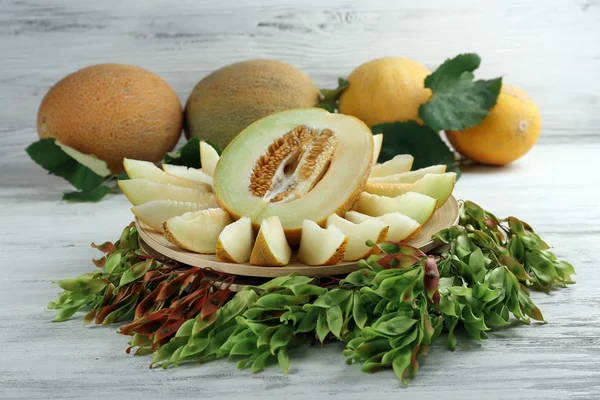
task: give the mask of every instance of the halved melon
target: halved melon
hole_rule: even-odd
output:
[[[363,192],[360,197],[357,206],[357,211],[372,216],[381,216],[389,213],[398,212],[406,215],[423,225],[431,218],[436,209],[437,200],[425,195],[413,192],[410,192],[397,197],[391,197],[381,196]]]
[[[452,172],[442,174],[428,174],[419,180],[413,183],[375,183],[369,182],[366,186],[364,190],[366,192],[383,196],[396,197],[409,192],[414,192],[423,194],[436,199],[438,208],[444,204],[451,194],[454,188],[456,180],[456,173]]]
[[[197,183],[210,185],[212,188],[213,182],[213,178],[207,174],[202,171],[202,169],[190,168],[184,166],[167,164],[163,164],[162,167],[165,172],[170,175],[173,176]]]
[[[316,266],[323,265],[334,265],[340,263],[344,258],[348,243],[348,239],[340,229],[334,225],[330,225],[325,229],[321,228],[318,224],[310,220],[305,220],[303,223],[299,251],[298,252],[298,261],[308,265]]]
[[[228,213],[219,208],[212,208],[191,212],[166,220],[163,225],[164,231],[164,236],[172,243],[184,249],[198,253],[211,254],[215,254],[218,237],[226,226],[231,223],[231,219]]]
[[[194,189],[142,179],[130,179],[128,180],[119,180],[118,185],[131,203],[135,206],[156,200],[169,200],[189,202],[203,204],[207,204],[213,207],[218,207],[215,194]]]
[[[371,178],[378,177],[382,177],[395,174],[407,172],[411,170],[414,159],[413,155],[407,154],[400,154],[387,161],[383,163],[374,165],[371,171],[370,176]]]
[[[244,263],[248,261],[250,257],[254,243],[254,233],[251,220],[247,217],[243,217],[237,221],[226,226],[221,233],[218,238],[216,246],[216,255],[218,259],[225,262]]]
[[[194,189],[201,191],[207,192],[211,191],[211,186],[205,183],[195,182],[171,175],[162,170],[151,162],[124,158],[123,164],[125,171],[130,179],[142,179]]]
[[[383,141],[383,134],[375,134],[377,135],[373,135],[374,148],[373,155],[373,160],[372,162],[375,167],[375,163],[376,164],[380,154]]]
[[[202,165],[203,172],[209,176],[213,178],[215,168],[219,160],[219,156],[216,150],[209,144],[203,141],[200,144],[200,161]]]
[[[250,256],[250,263],[254,265],[267,266],[283,266],[288,264],[291,258],[291,249],[286,239],[282,224],[277,216],[272,216],[262,221],[260,227],[259,231]]]
[[[365,258],[370,254],[380,251],[375,247],[371,247],[366,244],[367,241],[372,241],[378,243],[385,241],[388,235],[389,226],[384,222],[374,218],[360,223],[355,223],[343,218],[336,214],[332,214],[327,220],[327,227],[336,226],[346,236],[348,240],[346,252],[343,261],[354,261]]]
[[[191,212],[215,207],[207,204],[202,204],[187,202],[168,200],[155,200],[131,208],[131,210],[136,217],[154,229],[160,232],[163,232],[163,222],[171,218]]]
[[[387,240],[394,241],[407,241],[411,240],[417,236],[421,230],[421,225],[413,219],[403,214],[396,212],[385,214],[377,217],[373,217],[354,211],[350,211],[345,214],[345,219],[355,223],[361,223],[373,219],[380,220],[390,227],[389,228],[387,236]]]
[[[290,243],[295,244],[299,242],[303,221],[309,219],[323,226],[328,216],[335,213],[342,215],[353,207],[363,189],[372,166],[373,150],[373,135],[367,126],[357,119],[341,114],[332,114],[322,109],[314,108],[283,111],[255,122],[239,134],[223,152],[215,170],[215,190],[220,205],[236,218],[243,216],[251,218],[255,226],[271,216],[278,216]]]
[[[412,171],[379,177],[369,178],[369,183],[413,183],[419,180],[428,174],[442,174],[446,172],[447,165],[435,165],[433,166],[427,167],[419,169]]]

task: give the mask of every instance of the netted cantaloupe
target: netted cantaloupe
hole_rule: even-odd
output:
[[[364,187],[372,166],[373,150],[373,136],[367,126],[358,119],[340,114],[333,114],[318,108],[283,111],[257,121],[239,134],[223,152],[215,170],[214,188],[219,204],[235,218],[247,216],[257,227],[265,218],[278,215],[289,242],[296,245],[299,241],[304,219],[315,221],[323,227],[328,216],[335,213],[342,215],[353,207]]]
[[[37,122],[37,130],[40,138],[55,138],[60,142],[85,154],[92,154],[105,161],[112,173],[123,172],[122,162],[125,157],[134,159],[158,162],[175,146],[181,134],[183,119],[181,105],[177,94],[167,82],[157,75],[146,70],[134,66],[118,64],[101,64],[87,67],[68,75],[53,86],[43,99],[38,111]]]
[[[312,107],[320,102],[320,94],[318,88],[306,73],[295,67],[284,62],[269,60],[248,60],[223,67],[213,72],[204,78],[197,84],[187,100],[185,108],[185,133],[188,138],[197,137],[203,140],[210,140],[224,149],[234,137],[253,122],[277,112],[290,109]]]

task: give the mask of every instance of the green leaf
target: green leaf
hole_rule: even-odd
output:
[[[317,337],[320,341],[322,344],[323,342],[330,331],[330,329],[327,322],[327,318],[326,311],[322,310],[319,314],[317,321],[316,327],[316,331]]]
[[[340,77],[338,80],[338,85],[336,89],[320,89],[321,99],[321,103],[316,107],[324,108],[330,112],[334,112],[337,108],[338,101],[339,97],[344,90],[348,87],[349,83],[346,79]]]
[[[282,325],[273,335],[269,343],[271,354],[275,355],[278,349],[286,347],[292,338],[294,330],[294,327],[291,325]]]
[[[333,289],[322,295],[313,303],[313,306],[323,307],[324,308],[328,308],[333,307],[341,303],[353,293],[349,290],[339,289]]]
[[[383,143],[378,162],[384,162],[391,159],[398,154],[411,154],[414,158],[413,169],[417,169],[429,166],[441,164],[447,165],[449,170],[457,170],[454,154],[446,144],[440,137],[438,133],[426,126],[421,125],[415,121],[386,123],[373,126],[372,129],[373,134],[383,133]]]
[[[27,147],[26,151],[31,158],[39,165],[51,174],[59,176],[70,182],[74,187],[83,192],[89,192],[101,185],[105,178],[110,175],[110,171],[106,168],[106,164],[93,156],[85,155],[65,146],[61,144],[53,138],[47,138],[35,142]]]
[[[257,373],[263,370],[265,366],[267,359],[272,355],[268,352],[270,351],[265,351],[258,356],[252,365],[251,370],[252,373]]]
[[[108,186],[104,185],[100,185],[95,188],[85,191],[68,192],[63,194],[62,200],[73,202],[97,202],[104,198],[112,189]]]
[[[410,347],[406,346],[403,351],[399,352],[394,358],[392,364],[393,369],[395,374],[401,380],[404,385],[408,385],[405,378],[406,369],[410,366],[412,353],[411,352]]]
[[[200,168],[201,166],[199,147],[200,140],[197,138],[190,138],[181,148],[175,152],[171,152],[166,154],[163,160],[163,163],[167,164],[184,166],[192,168]]]
[[[287,350],[286,348],[280,348],[277,354],[278,362],[283,373],[288,374],[290,365],[290,362]]]
[[[296,333],[301,333],[310,332],[314,330],[316,326],[319,315],[322,308],[316,307],[310,307],[306,313],[300,321],[296,330]]]
[[[365,309],[363,302],[362,304],[361,294],[358,290],[353,293],[354,300],[353,305],[353,317],[356,324],[360,329],[364,329],[368,319],[367,313]]]
[[[377,324],[375,330],[385,335],[394,336],[399,335],[407,331],[414,326],[417,322],[417,320],[403,316],[399,316],[379,324]]]
[[[339,339],[341,335],[341,331],[343,324],[343,317],[341,307],[338,305],[327,309],[326,314],[327,323],[332,333]]]
[[[257,342],[255,337],[253,338],[246,338],[234,344],[229,353],[230,356],[239,355],[249,355],[253,353],[257,350]]]
[[[479,56],[472,53],[458,55],[452,59],[447,60],[430,75],[425,80],[425,87],[432,90],[432,95],[428,102],[422,105],[419,110],[419,115],[426,125],[435,131],[446,130],[461,131],[478,125],[489,114],[488,110],[495,105],[502,85],[502,78],[474,81],[473,71],[479,67],[481,61]]]

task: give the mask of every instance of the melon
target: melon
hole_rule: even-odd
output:
[[[168,174],[151,162],[124,158],[123,164],[128,177],[132,179],[142,179],[189,188],[197,189],[204,192],[211,191],[211,187],[207,183],[195,182]]]
[[[204,173],[213,178],[215,166],[219,160],[219,156],[216,150],[212,146],[207,143],[202,141],[199,146],[200,150],[200,158],[203,170]]]
[[[250,258],[255,238],[251,220],[247,217],[243,217],[238,220],[226,226],[221,233],[218,238],[216,246],[216,255],[219,260],[226,262],[239,263],[246,263]]]
[[[416,237],[421,230],[421,224],[409,217],[398,212],[394,212],[375,217],[373,217],[354,211],[350,211],[345,214],[344,218],[352,222],[359,224],[373,219],[380,220],[388,226],[387,240],[399,242],[400,241],[409,241]]]
[[[391,159],[383,163],[374,165],[372,169],[370,174],[370,178],[381,177],[396,174],[408,172],[411,170],[413,164],[414,158],[411,154],[400,154],[395,156]]]
[[[218,206],[215,194],[199,190],[142,179],[130,179],[128,180],[119,180],[118,185],[132,205],[136,206],[145,203],[156,200],[170,200],[188,202],[203,204],[207,204],[214,208]]]
[[[67,75],[52,87],[42,100],[37,114],[37,130],[40,138],[55,138],[62,143],[85,154],[92,154],[105,161],[112,172],[116,174],[123,171],[122,161],[124,157],[155,162],[160,161],[168,151],[173,150],[181,134],[183,119],[181,105],[177,94],[167,82],[152,72],[135,66],[118,64],[100,64],[87,67]]]
[[[313,221],[306,219],[303,223],[301,240],[298,252],[298,261],[308,265],[316,266],[323,265],[334,265],[340,263],[344,258],[348,243],[348,239],[340,229],[333,225],[327,227],[327,229],[323,229]]]
[[[204,254],[215,254],[218,237],[226,226],[231,223],[230,216],[223,209],[213,208],[207,209],[191,212],[166,220],[163,225],[164,233],[165,238],[170,242],[186,250]]]
[[[370,254],[375,253],[380,251],[375,247],[371,247],[366,244],[367,240],[375,243],[379,243],[385,241],[388,235],[389,226],[382,221],[374,218],[359,223],[355,223],[343,218],[336,214],[332,214],[327,220],[327,227],[334,226],[338,228],[346,236],[348,240],[344,261],[354,261],[365,258]]]
[[[139,219],[154,229],[160,232],[163,232],[163,223],[168,219],[185,214],[189,212],[206,209],[214,207],[207,204],[202,204],[170,200],[155,200],[135,206],[131,208],[132,213]]]
[[[437,200],[437,208],[441,207],[451,195],[456,181],[456,173],[450,172],[443,174],[427,174],[419,180],[413,183],[368,183],[365,188],[365,192],[390,197],[396,197],[409,192],[414,192],[424,194]]]
[[[212,187],[213,183],[213,178],[201,170],[203,169],[192,168],[184,166],[168,164],[163,164],[162,167],[164,172],[172,176],[184,179],[189,181],[208,185]]]
[[[383,141],[383,134],[375,134],[377,135],[373,135],[374,147],[373,161],[373,165],[376,165],[380,154]]]
[[[292,250],[287,241],[281,222],[277,216],[272,216],[262,221],[259,231],[250,256],[250,263],[254,265],[275,267],[276,266],[285,266],[290,262]]]
[[[214,188],[219,204],[235,218],[248,216],[256,227],[266,218],[277,215],[291,244],[298,244],[303,223],[306,219],[314,221],[323,227],[328,216],[335,213],[342,215],[353,207],[363,189],[372,167],[373,147],[373,135],[365,124],[354,118],[340,114],[333,114],[318,108],[284,111],[257,121],[238,135],[223,152],[215,170]]]
[[[363,192],[360,197],[356,207],[358,212],[372,216],[381,216],[389,213],[398,212],[408,216],[416,221],[422,226],[429,220],[436,210],[437,200],[425,195],[413,192],[410,192],[397,197],[391,197],[381,196]]]
[[[280,111],[290,109],[314,107],[320,102],[320,93],[316,85],[304,72],[293,66],[283,62],[271,60],[248,60],[225,66],[206,76],[195,86],[186,103],[184,128],[187,138],[196,137],[216,143],[223,150],[235,136],[252,123],[262,118]]]
[[[373,177],[369,178],[369,183],[412,183],[416,182],[421,179],[428,174],[442,174],[446,172],[447,166],[445,165],[435,165],[423,168],[412,171],[394,174],[381,177]]]

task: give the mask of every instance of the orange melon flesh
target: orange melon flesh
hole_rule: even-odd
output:
[[[340,263],[344,258],[349,239],[344,235],[340,229],[333,225],[328,226],[327,229],[323,229],[313,221],[305,220],[303,223],[301,240],[298,255],[298,261],[308,265],[316,266],[323,265],[334,265]]]
[[[373,136],[366,125],[354,118],[339,114],[333,114],[321,109],[315,108],[285,111],[277,113],[256,122],[239,134],[223,152],[215,170],[215,191],[220,205],[236,218],[247,215],[256,226],[269,217],[278,216],[288,239],[293,244],[298,244],[304,219],[309,219],[323,225],[329,215],[336,213],[343,214],[352,208],[365,185],[372,165],[373,149]],[[293,157],[287,161],[292,168],[291,172],[284,165],[279,165],[274,179],[267,182],[271,189],[263,196],[259,196],[251,191],[253,174],[258,160],[269,154],[269,147],[278,140],[301,126],[321,132],[328,130],[333,132],[337,141],[328,165],[322,169],[323,174],[316,180],[314,186],[297,197],[280,201],[274,196],[279,189],[285,194],[288,182],[293,182],[300,167],[295,167]]]
[[[435,165],[412,171],[379,177],[373,177],[369,178],[369,183],[413,183],[421,179],[428,174],[442,174],[446,172],[447,166],[445,165]]]
[[[456,179],[456,174],[452,172],[442,174],[428,174],[419,180],[410,184],[404,183],[368,183],[365,188],[365,192],[390,197],[397,197],[409,192],[414,192],[426,195],[436,199],[438,208],[444,204],[451,194],[455,185]]]
[[[406,215],[423,225],[428,221],[436,210],[437,200],[425,195],[413,192],[410,192],[397,197],[386,197],[363,192],[361,195],[357,204],[357,211],[372,216],[380,216],[394,212],[398,212]]]

